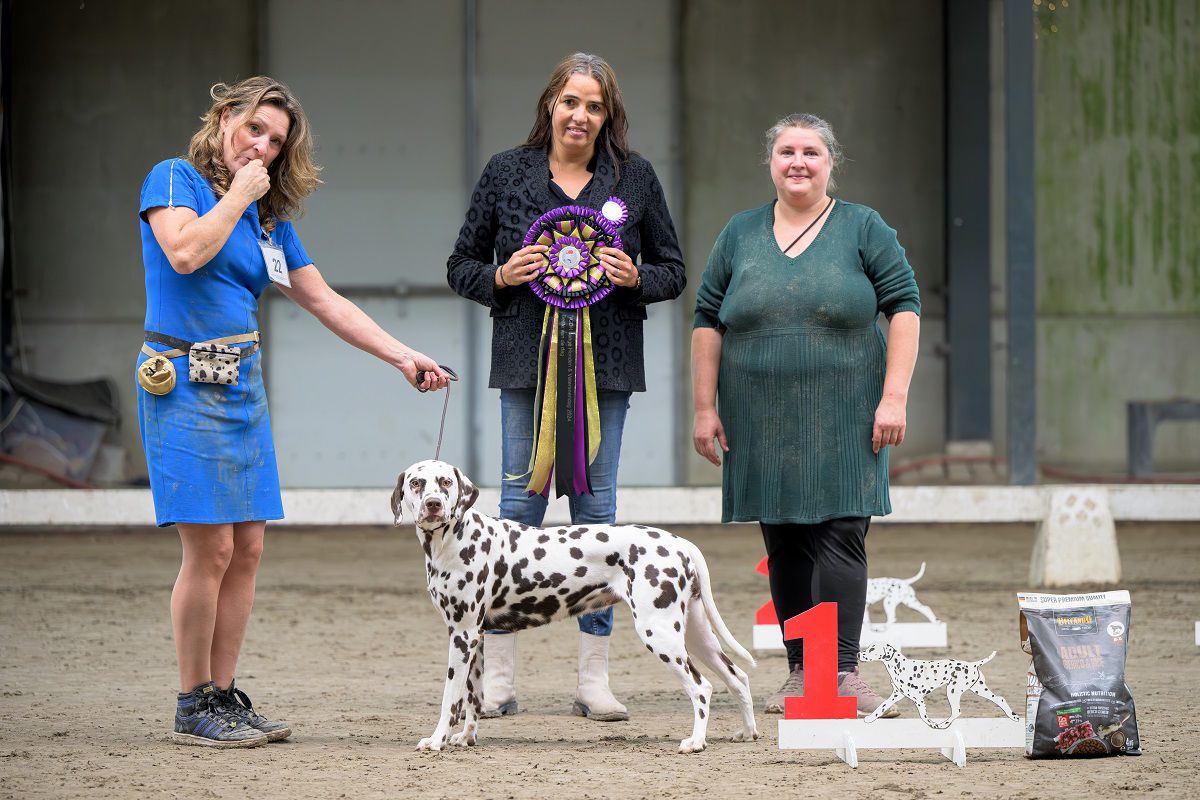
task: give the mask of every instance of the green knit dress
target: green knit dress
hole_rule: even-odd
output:
[[[886,344],[877,323],[878,315],[921,310],[916,279],[893,230],[871,208],[838,200],[814,240],[798,257],[783,255],[773,235],[774,203],[735,215],[716,240],[698,290],[694,326],[715,328],[723,334],[718,386],[718,411],[731,450],[724,456],[722,520],[810,524],[834,518],[890,514],[887,447],[877,455],[870,449],[874,415],[881,397],[886,364]]]

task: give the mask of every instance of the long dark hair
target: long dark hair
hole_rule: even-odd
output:
[[[615,73],[609,64],[601,57],[586,53],[578,52],[562,60],[553,70],[548,82],[537,103],[535,122],[524,144],[547,149],[551,143],[552,129],[552,108],[570,77],[576,74],[588,75],[600,84],[605,112],[605,121],[597,137],[596,144],[602,146],[614,165],[616,180],[620,179],[620,166],[633,154],[627,143],[628,125],[624,104]]]

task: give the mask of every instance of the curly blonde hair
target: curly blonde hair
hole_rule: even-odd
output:
[[[281,82],[264,76],[256,76],[231,84],[218,83],[209,88],[213,104],[201,118],[203,125],[192,137],[188,150],[188,159],[198,171],[208,179],[216,195],[221,198],[228,190],[232,176],[224,161],[224,146],[220,119],[227,109],[230,113],[229,125],[240,126],[248,122],[260,105],[267,104],[277,107],[289,116],[289,131],[280,153],[267,169],[271,182],[270,190],[257,202],[262,226],[265,231],[273,230],[277,222],[299,218],[303,213],[303,200],[314,191],[321,182],[318,176],[321,169],[312,159],[313,141],[307,117],[291,90]]]

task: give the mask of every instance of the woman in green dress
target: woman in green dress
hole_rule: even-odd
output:
[[[764,536],[772,596],[780,623],[824,601],[838,603],[838,664],[840,693],[856,695],[860,717],[872,712],[882,700],[858,675],[857,661],[867,579],[865,539],[871,517],[890,513],[887,448],[904,440],[907,396],[918,347],[920,300],[914,275],[893,230],[870,208],[830,197],[831,176],[842,156],[830,125],[812,114],[786,116],[767,132],[767,162],[777,195],[769,204],[734,215],[716,240],[698,291],[692,343],[695,449],[723,470],[723,521],[759,521]],[[767,713],[782,713],[783,697],[802,693],[802,640],[786,641],[790,674],[781,689],[767,701]],[[881,312],[891,321],[886,343],[876,320]]]

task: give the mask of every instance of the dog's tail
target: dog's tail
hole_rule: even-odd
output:
[[[694,573],[693,578],[699,586],[699,591],[707,616],[712,627],[719,637],[731,650],[735,654],[752,666],[757,666],[756,660],[733,636],[724,622],[717,608],[712,595],[710,578],[706,560],[698,547],[692,543],[692,558]]]
[[[993,659],[996,655],[998,651],[993,651],[990,655],[980,660],[972,663],[977,667],[984,665]]]
[[[915,583],[917,581],[923,576],[927,564],[923,561],[917,574],[908,579],[903,582],[909,584]]]

